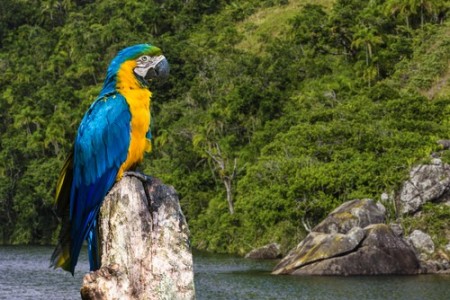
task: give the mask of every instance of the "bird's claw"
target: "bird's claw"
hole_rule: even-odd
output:
[[[135,177],[137,178],[143,182],[151,182],[151,177],[140,172],[134,171],[127,171],[123,173],[123,176],[130,176]]]

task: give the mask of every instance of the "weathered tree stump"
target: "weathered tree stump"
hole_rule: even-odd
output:
[[[82,299],[195,299],[192,252],[189,243],[189,230],[184,216],[180,208],[178,197],[174,188],[164,185],[158,179],[151,179],[144,182],[134,176],[126,176],[115,185],[106,197],[100,211],[99,222],[99,231],[101,266],[99,270],[85,275],[81,291]]]

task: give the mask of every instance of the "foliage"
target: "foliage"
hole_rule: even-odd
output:
[[[445,246],[448,242],[446,235],[448,231],[448,221],[450,217],[450,207],[446,204],[426,203],[423,207],[419,216],[405,216],[402,221],[405,230],[405,234],[407,235],[411,234],[414,230],[418,229],[423,231],[429,234],[435,244],[437,249]]]
[[[337,205],[353,198],[378,197],[382,192],[395,190],[405,177],[413,164],[427,157],[436,147],[436,140],[449,138],[448,123],[449,96],[445,93],[448,74],[450,24],[444,20],[449,8],[444,1],[411,1],[417,6],[399,7],[399,1],[338,0],[334,1],[255,1],[141,1],[130,0],[72,1],[4,0],[0,8],[0,135],[0,235],[3,243],[51,243],[58,222],[52,213],[53,192],[58,172],[69,150],[83,113],[99,92],[108,62],[122,46],[140,42],[151,42],[161,47],[171,63],[171,78],[165,85],[153,87],[154,150],[142,166],[145,172],[175,186],[180,195],[195,247],[212,251],[243,253],[256,246],[277,240],[287,250],[305,234],[305,227],[313,226]],[[230,214],[227,202],[231,193],[235,213]]]

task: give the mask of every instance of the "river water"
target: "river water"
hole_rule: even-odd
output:
[[[269,274],[276,261],[254,261],[232,256],[200,253],[194,253],[194,262],[196,293],[197,299],[298,299],[361,299],[423,299],[450,300],[450,275],[394,276],[371,276],[338,277],[274,276]],[[64,271],[49,269],[48,264],[53,248],[34,246],[30,247],[0,246],[0,299],[80,299],[79,290],[83,276],[89,269],[85,252],[83,251],[74,277]]]

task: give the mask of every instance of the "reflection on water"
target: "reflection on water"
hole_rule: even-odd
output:
[[[198,299],[306,299],[428,299],[450,299],[450,275],[404,276],[312,277],[274,276],[270,275],[270,271],[274,265],[275,261],[256,261],[224,255],[214,255],[194,252],[196,293]],[[49,259],[53,249],[49,247],[18,247],[9,246],[0,248],[0,299],[79,299],[79,289],[81,285],[82,277],[89,269],[85,251],[82,252],[74,278],[65,271],[48,269]]]

